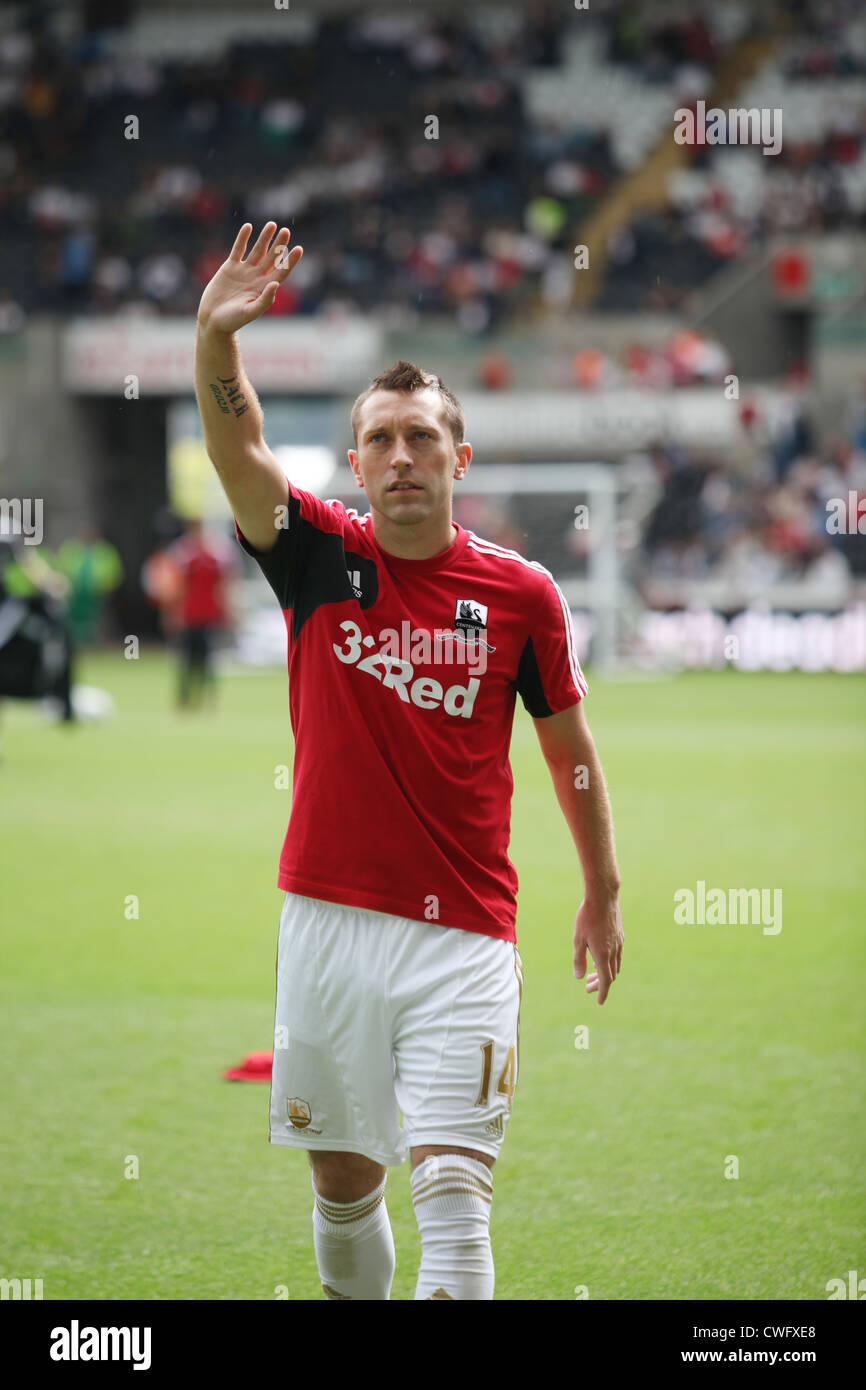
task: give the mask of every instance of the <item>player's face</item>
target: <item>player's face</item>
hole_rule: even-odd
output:
[[[383,390],[373,392],[362,408],[358,431],[357,449],[348,451],[350,462],[370,501],[372,508],[396,525],[415,525],[450,512],[453,478],[462,476],[468,466],[471,451],[468,445],[456,445],[444,417],[444,410],[438,390],[433,388],[406,392]]]

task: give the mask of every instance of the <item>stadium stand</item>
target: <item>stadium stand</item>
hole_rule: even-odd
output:
[[[574,294],[573,245],[582,227],[598,226],[620,198],[591,308],[601,314],[681,310],[694,290],[784,232],[862,231],[866,214],[866,20],[848,0],[796,0],[784,8],[739,0],[700,14],[671,0],[649,6],[599,0],[574,23],[563,7],[549,4],[314,13],[244,5],[167,9],[132,5],[9,5],[0,10],[0,335],[11,338],[36,315],[190,317],[242,220],[278,219],[292,226],[307,253],[269,312],[275,317],[317,317],[338,310],[376,316],[394,332],[447,319],[466,337],[492,341],[478,381],[490,390],[511,385],[511,368],[495,351],[495,333],[563,313]],[[866,573],[862,535],[827,535],[826,500],[866,486],[866,433],[859,417],[820,428],[797,403],[789,420],[756,428],[747,468],[661,442],[646,455],[660,494],[641,544],[643,594],[658,603],[678,601],[690,582],[731,572],[833,585]],[[631,340],[619,353],[591,345],[565,359],[566,385],[582,393],[636,385],[660,391],[723,380],[738,364],[712,333],[679,329],[665,343]],[[755,146],[696,145],[672,157],[671,112],[723,91],[739,106],[784,108],[784,148],[770,159]],[[652,159],[661,145],[668,151],[660,183]],[[147,139],[127,138],[131,116]],[[434,115],[439,138],[424,137]]]

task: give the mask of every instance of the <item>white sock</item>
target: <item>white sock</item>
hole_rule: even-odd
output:
[[[492,1300],[494,1287],[494,1271],[489,1233],[489,1224],[493,1187],[490,1169],[479,1161],[462,1154],[451,1153],[430,1156],[415,1168],[411,1176],[412,1199],[422,1242],[422,1255],[415,1299]]]
[[[322,1286],[327,1299],[389,1300],[395,1268],[395,1247],[384,1197],[386,1177],[376,1189],[358,1201],[346,1204],[331,1201],[319,1196],[314,1183],[315,1203],[313,1211],[314,1248]]]

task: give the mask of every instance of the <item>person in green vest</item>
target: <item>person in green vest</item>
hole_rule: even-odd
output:
[[[66,619],[73,642],[78,646],[98,640],[106,596],[119,586],[125,574],[119,554],[113,545],[93,531],[88,531],[85,535],[67,539],[60,545],[55,558],[55,566],[68,580],[71,586],[67,601]]]

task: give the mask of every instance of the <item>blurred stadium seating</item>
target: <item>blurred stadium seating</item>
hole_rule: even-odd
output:
[[[150,379],[132,356],[81,381],[98,343],[114,358],[112,324],[159,358],[179,320],[191,343],[198,298],[244,220],[286,222],[306,254],[267,317],[287,344],[334,341],[360,320],[377,328],[376,346],[338,381],[316,368],[264,385],[266,420],[281,399],[296,407],[280,443],[345,449],[347,402],[385,362],[407,355],[434,369],[468,401],[469,439],[490,395],[503,423],[550,415],[538,393],[557,393],[563,425],[554,441],[531,431],[481,434],[476,463],[601,462],[618,471],[619,523],[605,543],[619,548],[624,602],[670,613],[698,607],[730,617],[756,603],[790,613],[865,611],[866,539],[860,531],[859,499],[866,496],[866,17],[844,0],[800,0],[784,6],[741,0],[715,7],[594,1],[588,11],[554,3],[384,6],[332,3],[285,9],[245,3],[38,3],[0,10],[0,495],[43,495],[48,544],[93,525],[120,550],[127,578],[112,601],[117,628],[159,634],[138,580],[142,559],[158,545],[171,492],[171,412],[191,396],[189,373]],[[464,503],[465,514],[538,558],[555,554],[558,578],[581,578],[585,556],[569,531],[572,508],[549,497],[545,514],[516,497]],[[756,145],[673,142],[674,112],[697,102],[782,111],[783,147],[770,158]],[[69,332],[83,323],[108,335],[76,348]],[[846,499],[848,526],[828,529],[828,504]],[[323,398],[334,407],[327,423],[302,434]],[[588,270],[575,269],[576,247],[589,248]]]

